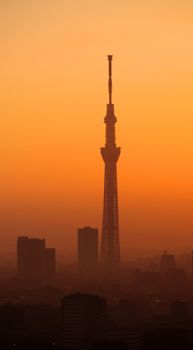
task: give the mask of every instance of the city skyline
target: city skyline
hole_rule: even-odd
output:
[[[0,205],[1,259],[6,259],[5,254],[14,253],[16,237],[22,235],[45,237],[50,246],[54,246],[65,261],[71,261],[75,255],[77,227],[88,225],[101,229],[101,215],[103,199],[103,167],[98,150],[103,141],[103,124],[101,118],[104,114],[106,78],[104,58],[108,52],[113,52],[116,57],[116,65],[114,71],[116,113],[119,117],[118,142],[124,150],[119,166],[120,224],[122,235],[121,241],[124,260],[133,256],[142,255],[166,249],[172,253],[177,250],[191,250],[193,245],[193,221],[192,152],[193,106],[192,102],[193,80],[192,22],[193,6],[189,1],[156,1],[138,1],[134,3],[110,1],[105,3],[80,1],[81,6],[71,2],[56,1],[54,5],[48,0],[46,10],[42,0],[26,4],[22,1],[17,2],[1,3],[2,20],[0,25],[2,42],[1,73],[1,134],[0,140],[1,158]]]
[[[0,34],[1,44],[0,67],[0,252],[0,349],[83,350],[193,350],[193,111],[193,2],[189,0],[17,0],[1,0],[0,5]]]

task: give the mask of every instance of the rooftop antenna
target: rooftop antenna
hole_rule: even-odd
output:
[[[112,60],[113,56],[112,55],[108,55],[108,67],[109,73],[108,71],[109,75],[108,84],[109,100],[109,105],[113,104],[112,103]]]

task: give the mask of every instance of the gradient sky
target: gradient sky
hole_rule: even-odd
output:
[[[117,144],[123,148],[118,166],[121,245],[124,258],[130,258],[151,252],[183,250],[193,250],[193,40],[193,2],[189,0],[47,0],[0,0],[0,40],[1,44],[0,67],[0,165],[0,230],[1,238],[0,251],[2,258],[15,251],[16,237],[22,235],[46,237],[48,246],[56,246],[59,257],[68,260],[76,253],[76,228],[87,225],[101,228],[103,191],[103,165],[99,149],[104,143],[105,128],[103,121],[106,112],[107,92],[107,54],[113,54],[113,96],[117,119]]]

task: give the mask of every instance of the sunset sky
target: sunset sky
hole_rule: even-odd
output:
[[[0,208],[0,254],[4,259],[15,251],[16,237],[22,235],[45,237],[49,246],[56,246],[59,258],[68,261],[76,254],[76,228],[89,225],[101,229],[102,214],[104,165],[100,155],[100,148],[105,143],[105,126],[103,122],[106,111],[107,95],[107,54],[113,54],[113,97],[117,119],[117,146],[121,146],[121,155],[118,165],[120,235],[123,259],[127,259],[151,253],[162,252],[165,248],[172,252],[193,250],[193,2],[188,0],[9,0],[0,0],[0,40],[1,44],[0,65]]]

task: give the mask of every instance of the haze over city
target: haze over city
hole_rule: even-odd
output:
[[[99,228],[101,233],[102,218],[104,166],[100,154],[100,149],[104,144],[104,121],[107,99],[107,69],[104,59],[109,53],[114,55],[113,77],[115,112],[118,119],[117,127],[117,145],[121,146],[122,152],[118,165],[118,177],[121,249],[124,260],[160,252],[166,249],[172,252],[190,252],[193,246],[193,184],[192,180],[193,164],[192,132],[193,128],[193,48],[192,44],[193,30],[193,4],[189,1],[91,1],[51,1],[35,0],[30,2],[9,0],[0,2],[1,19],[0,24],[1,50],[0,66],[1,82],[0,90],[1,96],[0,160],[1,164],[0,185],[1,200],[0,205],[1,261],[6,262],[14,258],[17,236],[24,235],[46,238],[48,245],[56,247],[60,261],[74,261],[76,254],[76,228],[88,225]]]
[[[0,38],[1,44],[0,67],[0,165],[0,349],[5,350],[185,350],[193,350],[193,151],[192,142],[193,120],[193,3],[187,0],[92,0],[17,0],[1,0],[0,5]]]

